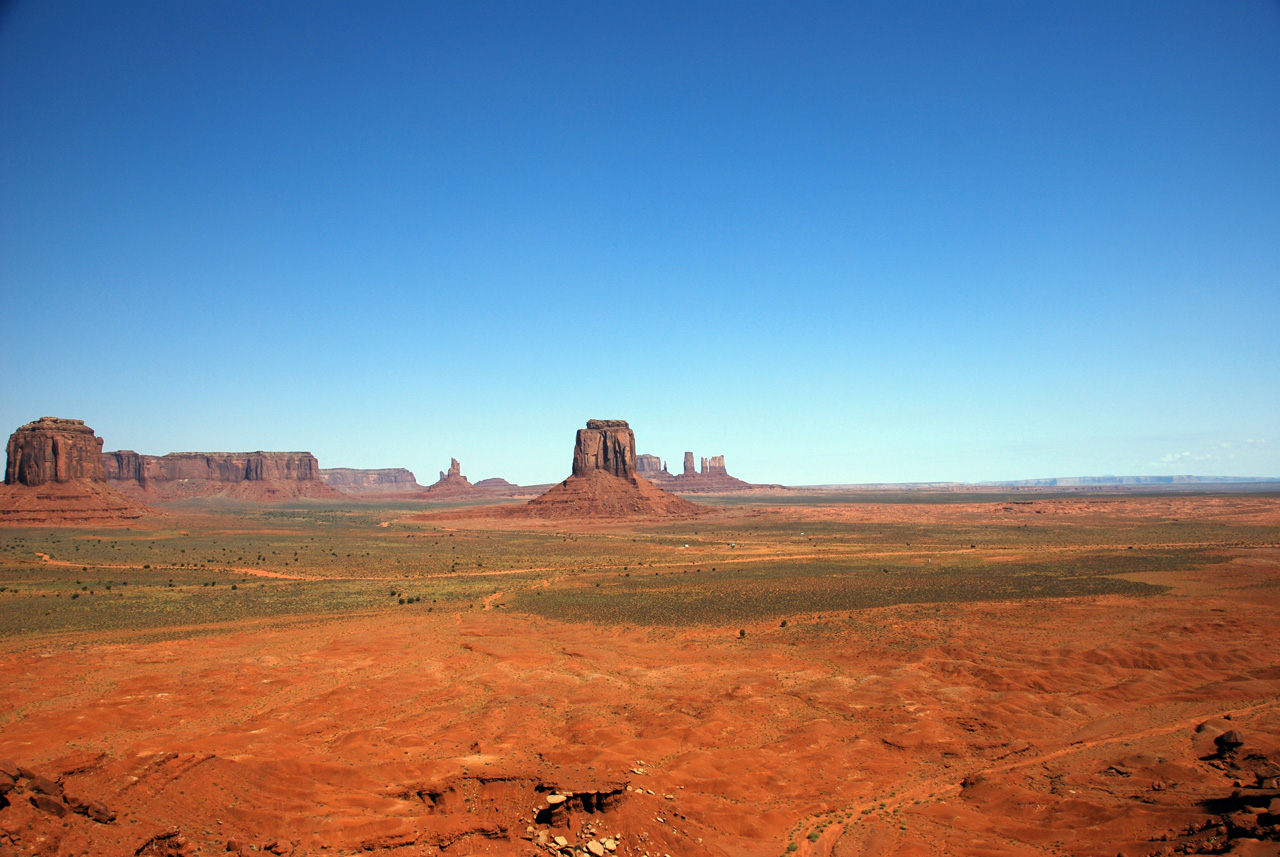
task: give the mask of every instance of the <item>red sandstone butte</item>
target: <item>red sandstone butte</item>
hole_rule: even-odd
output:
[[[43,417],[20,427],[8,441],[4,489],[0,491],[0,522],[30,524],[59,524],[116,523],[140,518],[148,509],[107,486],[101,449],[104,442],[81,420]]]
[[[624,420],[589,420],[586,427],[577,431],[571,476],[514,512],[526,516],[545,518],[656,518],[688,517],[704,513],[704,508],[660,489],[637,475],[634,432]]]

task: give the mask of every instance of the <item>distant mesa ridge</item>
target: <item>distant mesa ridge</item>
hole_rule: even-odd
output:
[[[347,494],[404,493],[424,490],[410,470],[402,468],[365,469],[345,468],[321,468],[319,477],[327,485]]]
[[[82,420],[44,417],[17,428],[8,441],[4,488],[0,493],[0,522],[11,523],[69,524],[118,523],[136,519],[150,511],[143,505],[123,495],[107,485],[102,452],[103,441]]]
[[[237,499],[270,501],[293,498],[334,498],[342,495],[322,480],[317,460],[310,452],[177,452],[161,456],[143,455],[130,450],[103,453],[102,460],[108,482],[126,492],[164,499],[178,499],[219,496]]]

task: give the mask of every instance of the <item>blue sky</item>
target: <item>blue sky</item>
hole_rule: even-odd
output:
[[[810,483],[1002,479],[1105,474],[1280,475],[1280,4],[1269,2],[640,3],[18,2],[0,12],[0,297],[1,431],[43,415],[83,418],[113,448],[157,454],[185,450],[310,449],[324,466],[409,467],[426,483],[455,456],[469,477],[545,483],[568,475],[573,432],[589,418],[628,418],[643,453],[727,455],[730,472],[752,481]]]

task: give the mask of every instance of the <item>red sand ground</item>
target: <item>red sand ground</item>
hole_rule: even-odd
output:
[[[85,854],[225,853],[228,844],[293,854],[547,854],[535,837],[549,794],[574,792],[566,810],[542,819],[572,844],[617,835],[618,855],[779,855],[794,841],[799,855],[1131,855],[1193,851],[1233,835],[1232,854],[1277,854],[1276,842],[1255,842],[1244,833],[1278,823],[1277,789],[1255,785],[1280,752],[1280,550],[1255,550],[1224,565],[1143,576],[1176,588],[1167,596],[900,607],[794,620],[789,628],[658,630],[560,624],[503,612],[347,617],[240,626],[182,640],[108,642],[81,637],[0,641],[0,755],[117,814],[110,825],[74,813],[58,819],[29,805],[35,780],[23,774],[0,817],[0,853]],[[1237,729],[1246,743],[1231,758],[1214,760],[1214,736]],[[933,519],[960,514],[953,506],[881,511]],[[1240,512],[1274,521],[1277,503],[1263,500]],[[874,511],[862,506],[833,510],[834,517],[865,517]]]

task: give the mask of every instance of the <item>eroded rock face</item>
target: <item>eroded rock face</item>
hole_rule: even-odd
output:
[[[105,478],[115,481],[164,482],[194,480],[233,484],[243,482],[276,480],[297,481],[320,481],[320,470],[317,459],[310,452],[262,452],[229,453],[181,452],[162,456],[140,455],[130,450],[105,453],[99,460],[105,465]]]
[[[585,429],[577,430],[572,472],[573,476],[584,476],[600,472],[623,478],[632,478],[636,473],[635,436],[625,420],[589,420]]]
[[[692,451],[687,451],[684,453],[683,474],[685,476],[693,476],[697,474],[694,466],[694,456]]]
[[[270,500],[294,497],[337,497],[341,494],[322,481],[317,459],[310,452],[178,452],[162,456],[142,455],[128,450],[104,453],[99,456],[108,481],[123,490],[144,491],[146,495],[172,499],[226,494],[247,500]]]
[[[8,442],[5,484],[35,487],[49,483],[65,483],[73,480],[106,481],[102,455],[103,441],[81,420],[43,417],[37,420],[22,426],[12,434]]]
[[[701,460],[700,474],[704,476],[727,475],[725,463],[725,459],[723,455],[718,455],[708,458],[704,456]]]

